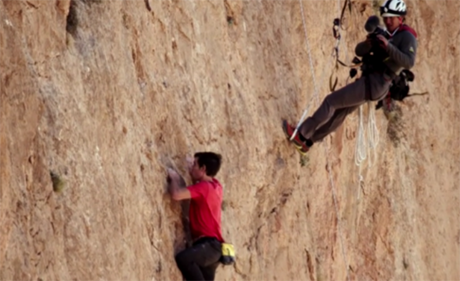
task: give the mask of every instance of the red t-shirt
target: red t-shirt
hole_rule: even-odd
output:
[[[194,240],[201,237],[216,237],[220,242],[224,242],[221,231],[221,210],[223,190],[221,185],[217,179],[213,179],[212,182],[203,181],[187,187],[191,195],[191,200],[189,212],[190,225],[191,235]]]

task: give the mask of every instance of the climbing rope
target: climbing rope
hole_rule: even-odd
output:
[[[301,14],[303,26],[303,30],[305,35],[305,38],[307,38],[306,43],[306,47],[309,61],[310,71],[311,71],[314,88],[314,92],[313,96],[308,103],[306,108],[299,121],[294,132],[289,140],[293,140],[297,133],[300,126],[302,122],[306,116],[310,108],[312,99],[315,98],[317,99],[318,92],[317,89],[316,78],[314,74],[314,69],[312,60],[311,51],[308,39],[308,34],[307,32],[305,19],[304,15],[304,11],[303,7],[302,0],[299,0],[301,10]]]
[[[323,146],[326,157],[328,175],[332,191],[332,194],[337,224],[337,230],[339,234],[339,238],[341,249],[342,254],[346,269],[347,276],[347,280],[350,281],[350,276],[348,262],[346,257],[346,253],[342,231],[342,225],[339,214],[339,210],[338,203],[334,181],[332,175],[331,167],[326,146]],[[306,43],[309,61],[312,77],[314,89],[314,96],[310,99],[315,99],[318,104],[318,98],[319,90],[316,81],[312,58],[311,53],[306,25],[302,0],[299,0],[303,25],[303,29],[305,34]],[[306,109],[303,114],[291,138],[291,141],[295,136],[301,123],[304,119],[307,114],[309,109],[311,105],[310,101]],[[340,43],[340,35],[336,37],[336,42],[333,54],[338,47]],[[345,6],[350,0],[345,0]],[[338,0],[338,4],[340,8],[340,0]],[[335,58],[331,55],[331,59]],[[319,77],[323,78],[323,74]]]
[[[364,178],[362,175],[362,164],[367,158],[369,159],[368,166],[371,167],[376,159],[376,149],[378,145],[379,139],[379,134],[375,119],[375,110],[371,101],[366,104],[368,105],[367,126],[367,136],[364,124],[363,109],[364,105],[359,106],[359,112],[358,131],[355,149],[355,163],[358,167],[358,184],[360,188],[364,182]],[[357,199],[361,198],[360,197],[359,188],[358,193]],[[366,140],[366,135],[367,137],[367,143]]]
[[[359,108],[358,128],[358,132],[355,150],[355,165],[360,166],[362,162],[366,159],[367,155],[367,147],[365,142],[365,138],[364,133],[365,135],[364,127],[363,122],[364,124],[363,117],[363,108],[361,105]]]
[[[371,167],[373,163],[371,159],[375,160],[376,156],[375,150],[378,144],[379,140],[379,133],[378,128],[376,124],[375,117],[375,110],[373,107],[371,102],[367,102],[368,107],[367,126],[367,143],[365,142],[366,134],[364,125],[363,110],[363,106],[359,106],[359,112],[358,135],[356,144],[355,155],[355,163],[358,167],[367,157],[370,149],[373,151],[373,158],[369,157],[369,164]]]
[[[368,138],[369,146],[372,152],[373,158],[369,158],[369,166],[371,167],[376,159],[376,149],[379,143],[379,133],[375,118],[375,109],[372,102],[368,102]]]
[[[372,101],[368,101],[367,104],[368,108],[367,127],[367,144],[365,141],[365,128],[363,124],[363,114],[362,112],[364,104],[359,107],[359,114],[358,135],[356,144],[355,149],[355,163],[358,167],[358,183],[360,188],[364,180],[362,174],[362,163],[366,160],[369,150],[373,152],[368,154],[373,156],[374,157],[369,157],[369,167],[373,166],[373,161],[376,161],[376,149],[378,145],[379,141],[379,133],[377,125],[375,119],[375,110]],[[371,8],[373,4],[371,0],[369,0],[370,6]],[[358,199],[359,197],[359,191],[358,193]]]
[[[314,88],[314,93],[308,102],[306,108],[303,113],[290,139],[293,140],[297,133],[300,126],[307,115],[309,111],[312,104],[312,100],[315,100],[318,104],[318,96],[320,91],[322,90],[323,80],[325,76],[326,66],[331,65],[331,61],[338,58],[338,52],[341,41],[340,29],[341,27],[341,22],[343,18],[345,9],[347,5],[350,5],[350,0],[345,0],[344,6],[342,9],[340,19],[335,21],[335,27],[334,36],[336,40],[334,48],[331,53],[330,60],[325,66],[322,71],[320,77],[320,81],[319,83],[320,87],[318,90],[318,83],[317,83],[314,69],[313,65],[313,61],[311,53],[311,49],[308,40],[306,40],[306,47],[309,60],[310,71],[311,71]],[[305,18],[303,4],[301,0],[299,0],[303,27],[305,38],[309,38],[308,37]],[[340,1],[342,0],[337,0],[338,10],[340,13]]]

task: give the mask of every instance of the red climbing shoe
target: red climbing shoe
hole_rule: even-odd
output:
[[[283,120],[283,125],[282,123],[283,129],[283,130],[288,139],[293,142],[296,148],[302,155],[306,155],[307,151],[308,153],[309,148],[305,143],[300,140],[299,136],[299,132],[296,133],[295,137],[291,140],[291,136],[292,136],[295,130],[295,127],[291,126],[286,120]]]

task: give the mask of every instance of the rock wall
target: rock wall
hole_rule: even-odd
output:
[[[340,12],[344,1],[303,1],[306,34],[304,30],[299,1],[226,0],[222,1],[137,0],[127,1],[93,0],[2,0],[0,8],[0,280],[181,280],[173,255],[185,246],[180,203],[171,201],[165,192],[165,166],[176,165],[184,175],[183,156],[202,150],[211,150],[223,154],[224,162],[218,177],[225,187],[223,222],[224,237],[235,244],[238,262],[232,267],[220,267],[216,275],[219,280],[460,280],[459,182],[460,178],[459,120],[460,5],[458,1],[408,0],[409,12],[407,22],[419,33],[419,47],[413,86],[414,91],[430,91],[428,96],[409,98],[401,105],[398,117],[389,122],[381,111],[376,112],[379,140],[375,158],[369,158],[361,167],[362,183],[354,159],[358,130],[358,112],[351,115],[342,127],[320,144],[314,146],[302,164],[294,149],[284,138],[280,125],[284,117],[296,123],[308,104],[311,113],[328,91],[329,77],[334,70],[331,54],[335,41],[332,35],[332,21]],[[352,12],[346,11],[340,50],[342,60],[352,61],[354,45],[366,35],[362,24],[374,10],[371,0],[352,1]],[[348,68],[339,68],[334,74],[342,87],[347,81]],[[311,50],[313,73],[310,68],[308,46]],[[54,192],[51,171],[55,176],[54,187],[64,189]]]

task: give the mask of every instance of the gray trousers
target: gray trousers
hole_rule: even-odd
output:
[[[312,116],[306,119],[300,126],[299,131],[305,139],[310,139],[313,143],[320,141],[329,134],[338,128],[344,121],[346,117],[360,106],[369,100],[380,100],[384,98],[388,92],[391,81],[391,77],[380,73],[372,73],[367,76],[367,78],[363,76],[342,88],[328,95],[323,101],[321,105]],[[370,92],[368,96],[366,93],[366,79],[369,79],[368,83]]]

